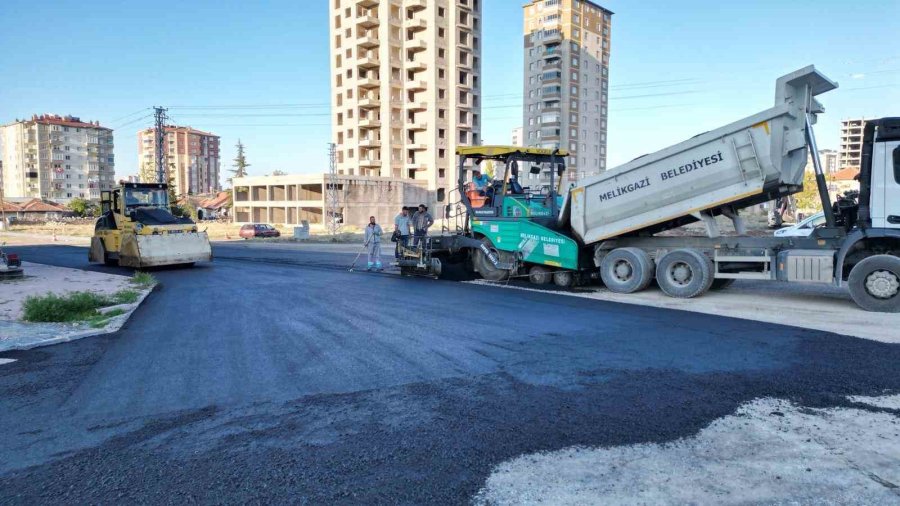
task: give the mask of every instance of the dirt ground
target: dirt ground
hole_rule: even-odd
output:
[[[24,277],[16,279],[0,281],[0,320],[19,320],[22,315],[22,306],[26,298],[30,296],[46,295],[52,293],[61,295],[68,292],[88,291],[106,295],[111,295],[123,289],[131,288],[130,277],[33,263],[23,262]]]

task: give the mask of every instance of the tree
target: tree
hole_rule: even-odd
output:
[[[157,174],[155,164],[155,162],[144,162],[141,166],[139,173],[139,181],[145,183],[153,183],[157,182]]]
[[[68,206],[78,217],[84,217],[89,214],[91,206],[90,202],[82,198],[77,197],[70,200]]]
[[[798,210],[807,213],[807,215],[815,213],[822,210],[822,205],[818,190],[815,173],[816,172],[808,170],[804,172],[803,189],[801,192],[794,195]]]
[[[233,184],[233,178],[242,178],[247,176],[247,167],[251,166],[246,160],[244,152],[244,147],[240,140],[238,140],[237,146],[237,155],[232,166],[235,168],[229,171],[234,175],[227,180]]]

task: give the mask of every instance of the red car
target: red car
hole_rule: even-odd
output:
[[[256,238],[280,237],[280,233],[276,228],[271,225],[265,224],[247,224],[242,226],[239,232],[240,237],[245,239]]]

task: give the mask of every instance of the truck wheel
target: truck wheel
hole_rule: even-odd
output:
[[[529,281],[534,284],[539,285],[544,285],[550,283],[552,280],[553,276],[548,269],[542,266],[538,265],[533,265],[529,270]]]
[[[868,257],[856,264],[850,272],[848,284],[851,297],[860,307],[868,311],[879,312],[900,312],[900,259],[892,255],[881,254]]]
[[[473,265],[476,271],[485,279],[492,281],[502,281],[508,278],[510,271],[503,269],[499,269],[495,267],[486,255],[478,248],[473,257]],[[485,237],[481,240],[493,254],[497,256],[501,263],[511,263],[511,253],[500,251],[495,248],[489,239]]]
[[[568,288],[574,285],[574,277],[572,271],[558,271],[553,274],[553,280],[554,284],[560,287]]]
[[[606,287],[610,290],[617,293],[632,293],[645,289],[653,278],[653,263],[648,254],[639,248],[619,248],[612,251],[602,259],[600,268],[601,278]]]
[[[714,279],[711,285],[710,290],[717,291],[726,289],[732,285],[737,280],[728,278],[722,278],[720,279]]]
[[[657,263],[656,280],[663,292],[672,297],[681,298],[693,298],[706,292],[713,283],[712,264],[710,260],[698,251],[686,249],[672,251],[663,256]]]

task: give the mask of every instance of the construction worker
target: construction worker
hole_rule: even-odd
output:
[[[395,249],[395,257],[399,259],[399,249],[401,246],[406,247],[408,246],[411,227],[411,218],[407,208],[403,207],[400,213],[396,216],[394,220],[396,240],[397,245]]]
[[[380,244],[383,231],[381,227],[376,222],[376,218],[371,215],[369,223],[365,229],[365,245],[367,252],[367,272],[372,270],[381,271],[383,270],[381,259],[381,249]]]
[[[433,225],[434,221],[431,215],[427,212],[427,207],[423,204],[418,205],[418,211],[412,216],[412,222],[414,233],[414,247],[419,247],[420,242],[423,246],[425,243],[429,228]]]
[[[487,187],[491,182],[491,178],[486,175],[481,173],[480,169],[473,169],[473,183],[476,190],[483,193]]]

